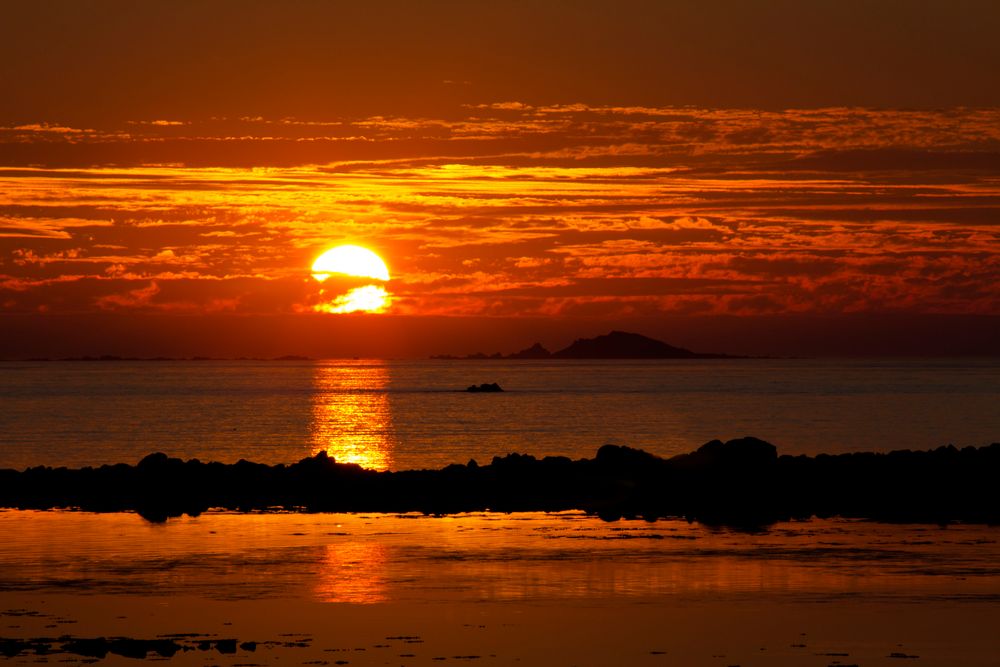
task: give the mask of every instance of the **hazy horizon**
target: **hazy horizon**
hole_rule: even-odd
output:
[[[1000,355],[1000,317],[887,316],[734,318],[722,317],[618,321],[552,320],[487,318],[405,317],[387,315],[209,316],[83,315],[7,316],[5,342],[0,359],[54,358],[111,355],[127,357],[154,357],[271,358],[293,354],[313,358],[387,358],[418,359],[440,354],[513,353],[539,342],[552,352],[580,338],[591,338],[617,329],[637,333],[696,352],[779,357],[992,357]],[[206,327],[214,333],[207,341],[205,335]]]

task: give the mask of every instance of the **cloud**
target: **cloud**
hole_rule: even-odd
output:
[[[538,268],[544,266],[552,261],[550,258],[528,257],[519,257],[515,258],[511,258],[515,267],[524,269],[525,268]]]
[[[0,171],[0,302],[19,308],[208,311],[289,312],[298,304],[310,304],[309,266],[320,252],[340,242],[369,245],[385,257],[393,272],[391,312],[496,315],[576,313],[644,313],[916,312],[991,313],[999,310],[1000,110],[890,111],[840,108],[784,111],[572,105],[541,106],[511,101],[465,108],[448,118],[380,117],[303,120],[259,117],[128,123],[129,141],[122,128],[60,133],[44,122],[0,130],[0,143],[12,162]]]
[[[112,294],[101,297],[96,300],[95,304],[98,308],[105,309],[130,308],[141,308],[149,305],[151,301],[160,291],[160,289],[156,282],[150,282],[148,286],[129,290],[121,294]]]
[[[94,133],[94,130],[89,130],[47,123],[31,123],[17,126],[0,128],[0,131],[11,131],[41,133],[68,134],[74,134]]]
[[[106,221],[86,220],[69,217],[64,218],[52,217],[45,218],[25,217],[12,217],[0,215],[0,238],[32,238],[71,239],[80,228],[85,228],[109,226],[110,222]]]

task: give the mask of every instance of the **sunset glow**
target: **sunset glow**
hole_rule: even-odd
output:
[[[936,65],[902,33],[872,32],[871,52],[911,53],[905,67],[883,68],[892,78],[876,83],[870,61],[803,62],[793,39],[806,5],[787,13],[747,12],[731,31],[703,31],[719,18],[711,8],[651,3],[637,13],[598,11],[600,22],[539,6],[510,25],[537,27],[535,50],[508,49],[504,68],[441,31],[448,22],[438,6],[393,27],[379,24],[377,52],[412,65],[386,72],[326,66],[326,45],[351,43],[360,54],[372,45],[350,33],[293,49],[256,32],[256,25],[286,25],[278,9],[240,29],[254,34],[230,45],[237,63],[246,43],[273,52],[259,65],[275,95],[261,95],[259,87],[222,94],[175,78],[156,106],[137,105],[135,95],[109,101],[91,114],[77,104],[86,91],[75,89],[60,112],[27,104],[40,97],[27,73],[5,99],[18,108],[0,121],[0,314],[17,315],[14,355],[47,354],[44,319],[55,315],[112,320],[188,316],[251,318],[319,340],[310,315],[366,311],[407,318],[440,318],[478,330],[496,331],[490,320],[532,323],[531,332],[505,338],[504,350],[542,340],[558,345],[581,331],[574,319],[592,323],[592,334],[623,325],[698,347],[704,330],[722,330],[698,318],[726,318],[726,329],[789,331],[786,323],[756,324],[768,318],[805,318],[821,331],[838,332],[855,318],[936,318],[966,344],[971,325],[979,341],[992,337],[984,319],[1000,314],[1000,161],[1000,105],[991,102],[995,87],[931,73],[971,73],[958,45],[935,50]],[[566,20],[601,43],[595,25],[616,26],[645,47],[604,53],[564,39]],[[817,24],[815,54],[838,54],[842,33],[861,24],[837,14]],[[426,55],[410,24],[424,24],[441,46],[441,60],[416,77]],[[862,350],[876,337],[860,325],[830,336]],[[713,39],[692,44],[643,33],[651,25]],[[713,345],[732,351],[780,353],[785,349],[740,348],[747,336],[735,333]],[[475,25],[488,32],[505,19],[469,5]],[[317,18],[287,25],[332,25],[328,10],[318,6],[302,11]],[[176,54],[173,37],[150,35],[150,48]],[[128,81],[146,80],[127,60],[114,60]],[[736,50],[749,55],[724,68],[714,59]],[[233,348],[225,334],[211,330],[219,351]],[[416,355],[438,352],[432,331]],[[28,69],[42,66],[21,53],[9,59]],[[243,79],[219,72],[212,80],[222,87]],[[199,71],[228,60],[197,58]],[[975,21],[986,43],[990,20]],[[690,69],[653,65],[691,60]],[[341,87],[309,85],[329,77]],[[158,332],[180,318],[148,325]],[[775,41],[751,39],[753,27]],[[97,68],[95,83],[114,75]],[[384,354],[411,354],[396,345]],[[973,62],[991,72],[980,53]]]
[[[333,276],[342,276],[383,281],[389,281],[388,269],[382,259],[372,251],[362,247],[351,245],[342,245],[327,251],[315,260],[312,266],[312,277],[320,283],[325,283]],[[335,314],[342,314],[358,312],[381,313],[387,310],[391,302],[390,294],[380,285],[365,285],[361,287],[352,287],[343,292],[331,295],[328,289],[320,289],[321,301],[312,307],[315,312]]]
[[[0,308],[12,313],[48,312],[281,313],[310,302],[296,267],[310,266],[318,278],[337,272],[385,281],[389,272],[373,252],[349,246],[315,258],[318,239],[363,233],[394,259],[393,293],[405,298],[395,312],[416,315],[533,317],[602,316],[823,314],[898,312],[989,314],[1000,309],[995,213],[1000,207],[1000,182],[987,171],[966,169],[943,181],[938,174],[957,157],[932,150],[936,141],[961,141],[971,157],[1000,140],[1000,111],[894,112],[833,109],[748,115],[734,110],[485,109],[427,148],[429,159],[398,158],[376,165],[362,159],[340,162],[336,171],[307,166],[259,171],[233,167],[152,167],[0,170],[0,241],[8,251],[0,274]],[[429,120],[402,128],[380,121],[356,121],[389,149],[429,129]],[[491,161],[454,155],[467,131],[491,148]],[[583,148],[568,128],[585,119],[602,129],[602,138]],[[927,168],[900,174],[894,167],[901,151],[916,151]],[[36,129],[15,134],[42,158],[52,145]],[[238,134],[287,131],[268,121],[233,121]],[[543,140],[564,146],[526,157],[515,152],[513,144]],[[685,140],[687,132],[709,126],[715,139]],[[632,136],[645,126],[658,129],[639,146]],[[738,145],[722,138],[736,134],[761,137]],[[163,136],[156,150],[174,142]]]
[[[388,270],[383,260],[372,251],[362,247],[351,245],[344,245],[328,250],[315,260],[312,266],[313,276],[316,280],[322,282],[329,278],[331,274],[341,274],[351,276],[369,278],[385,281],[389,280]]]
[[[350,289],[347,293],[336,297],[330,302],[317,304],[313,309],[317,312],[340,314],[359,312],[377,313],[385,312],[391,301],[390,296],[382,286],[368,285],[363,287]]]

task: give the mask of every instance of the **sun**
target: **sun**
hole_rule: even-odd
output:
[[[322,282],[329,278],[331,274],[341,274],[349,276],[368,278],[387,282],[390,278],[386,264],[379,256],[370,250],[356,245],[343,245],[331,249],[325,252],[316,259],[312,266],[313,277],[318,281]]]
[[[387,282],[390,278],[386,264],[378,255],[369,249],[354,245],[342,245],[326,251],[315,260],[311,268],[313,278],[321,283],[336,275]],[[350,313],[354,312],[381,313],[386,311],[392,301],[390,295],[382,285],[369,284],[361,287],[356,287],[336,296],[331,300],[313,306],[313,311],[329,313]],[[325,295],[326,287],[320,290],[320,295]]]

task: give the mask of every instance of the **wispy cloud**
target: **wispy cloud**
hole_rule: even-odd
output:
[[[6,309],[291,312],[312,308],[319,298],[308,271],[314,256],[337,243],[359,243],[376,249],[390,265],[391,312],[425,314],[572,315],[895,311],[967,313],[1000,313],[1000,110],[888,111],[842,108],[782,112],[575,105],[542,106],[506,101],[473,106],[449,119],[385,117],[323,120],[286,118],[134,121],[121,130],[80,130],[41,122],[0,129],[0,301]]]

